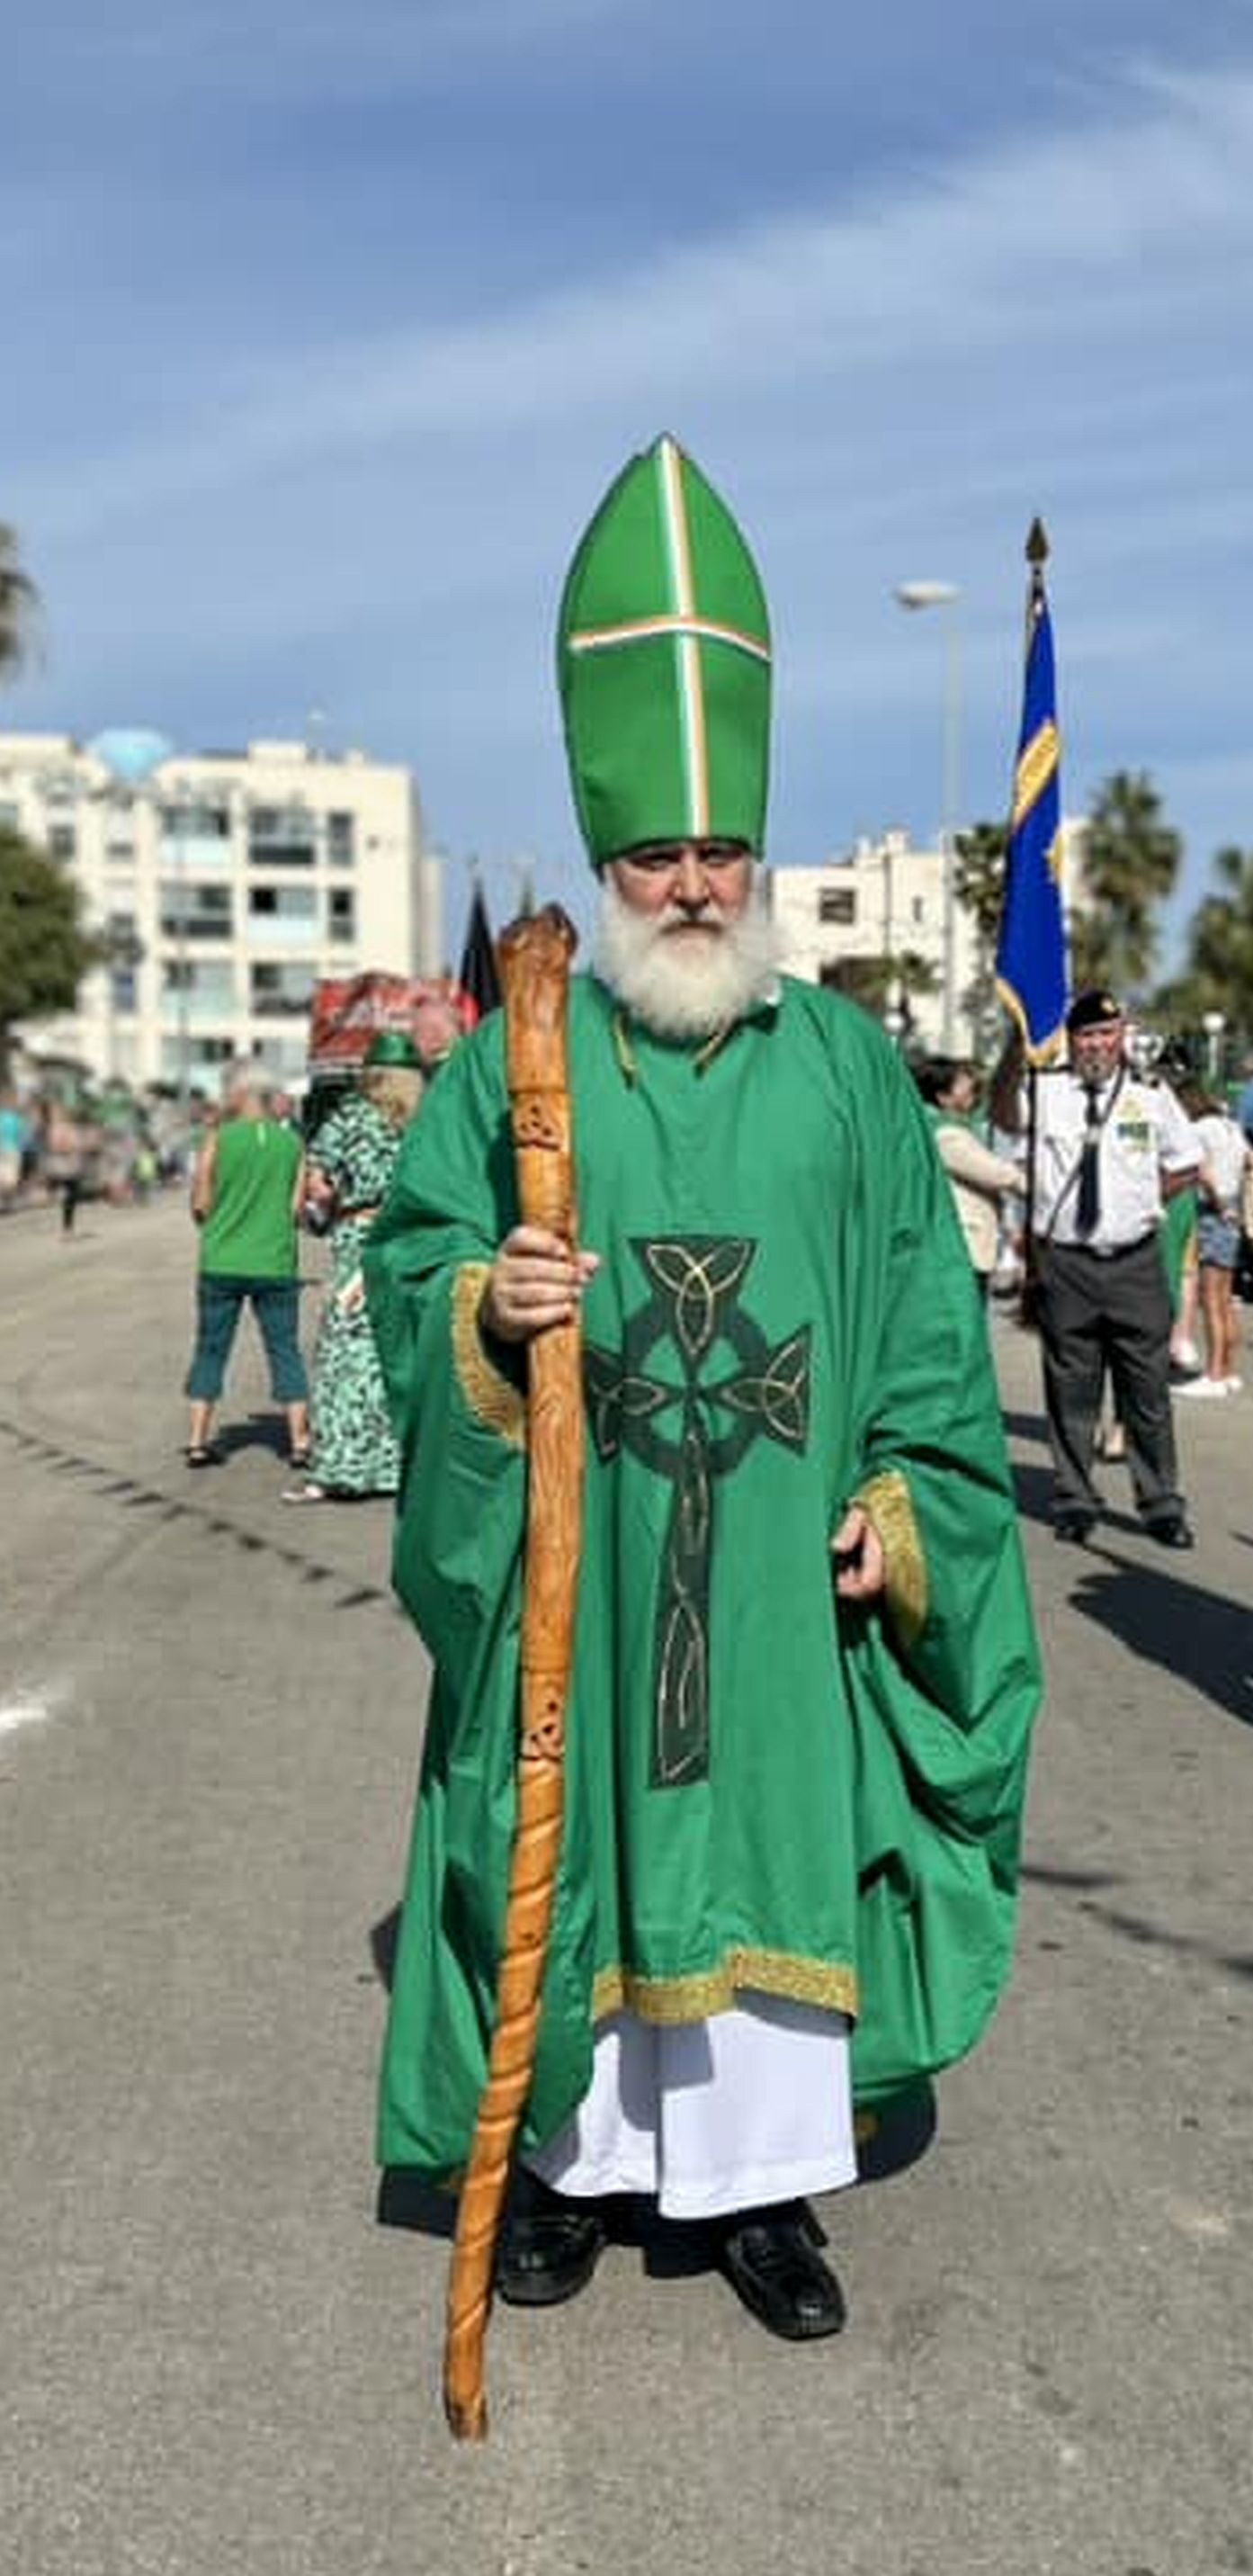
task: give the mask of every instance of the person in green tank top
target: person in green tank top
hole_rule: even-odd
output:
[[[286,1413],[291,1464],[302,1468],[309,1455],[308,1381],[298,1342],[297,1222],[304,1194],[304,1156],[300,1139],[288,1125],[271,1118],[266,1090],[247,1070],[232,1082],[222,1120],[208,1135],[197,1158],[191,1186],[191,1212],[201,1230],[197,1293],[197,1334],[185,1388],[191,1406],[186,1456],[190,1468],[216,1463],[221,1454],[212,1437],[214,1417],[239,1321],[245,1305],[252,1306],[267,1354],[272,1396]]]
[[[644,2194],[666,2221],[701,2222],[732,2289],[770,2332],[795,2341],[833,2335],[846,2307],[808,2199],[856,2178],[855,2116],[880,2117],[976,2042],[1009,1972],[1027,1748],[1040,1677],[986,1329],[950,1192],[916,1090],[881,1027],[844,998],[781,975],[756,863],[763,846],[771,648],[762,586],[736,522],[691,459],[668,437],[627,466],[582,539],[561,602],[558,662],[575,805],[603,891],[593,970],[571,979],[568,1044],[580,1249],[518,1221],[500,1013],[459,1046],[410,1132],[364,1256],[367,1293],[403,1456],[393,1575],[435,1666],[380,2087],[379,2160],[453,2188],[466,2159],[490,2044],[513,1819],[530,1343],[580,1311],[586,1417],[579,1583],[567,1717],[563,1845],[531,2086],[496,2274],[502,2298],[549,2305],[584,2287],[605,2242],[604,2195]]]

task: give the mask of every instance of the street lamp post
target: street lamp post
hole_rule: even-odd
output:
[[[1203,1013],[1202,1024],[1206,1040],[1206,1079],[1211,1089],[1217,1089],[1221,1083],[1222,1067],[1222,1041],[1226,1025],[1225,1014],[1217,1009]]]
[[[898,583],[894,593],[899,604],[913,612],[934,608],[950,610],[945,629],[941,778],[941,814],[939,830],[942,919],[942,1044],[945,1054],[953,1054],[955,1041],[955,838],[961,795],[962,680],[961,634],[958,609],[961,593],[956,585],[940,580],[920,579]]]

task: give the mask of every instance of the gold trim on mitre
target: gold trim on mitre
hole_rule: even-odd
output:
[[[696,2022],[735,2007],[738,1997],[750,1991],[781,1997],[856,2017],[858,2006],[857,1974],[850,1965],[782,1952],[741,1947],[726,1950],[717,1967],[677,1978],[646,1977],[617,1965],[600,1971],[593,1982],[593,2021],[625,2008],[652,2025],[676,2025]]]
[[[489,1263],[465,1263],[458,1268],[453,1284],[451,1329],[455,1372],[466,1405],[483,1425],[517,1448],[526,1447],[526,1406],[524,1394],[493,1365],[484,1347],[479,1320],[481,1301],[490,1273]]]
[[[904,1644],[911,1645],[925,1626],[928,1610],[927,1568],[907,1480],[898,1470],[890,1470],[872,1478],[853,1498],[866,1514],[882,1546],[885,1560],[886,1599]]]

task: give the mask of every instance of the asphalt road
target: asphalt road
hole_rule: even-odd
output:
[[[447,2247],[410,2208],[381,2225],[371,2159],[374,2077],[427,1680],[421,1650],[389,1598],[385,1505],[289,1509],[257,1350],[241,1349],[226,1410],[228,1463],[197,1477],[181,1461],[193,1246],[181,1205],[83,1213],[69,1243],[42,1212],[0,1222],[0,1725],[3,2396],[0,2565],[18,2576],[573,2576],[712,2571],[714,2576],[1217,2576],[1253,2568],[1253,2282],[1250,2264],[1253,1657],[1253,1395],[1178,1411],[1199,1547],[1191,1558],[1155,1550],[1127,1514],[1124,1470],[1103,1470],[1112,1513],[1086,1554],[1051,1541],[1034,1342],[1002,1318],[993,1327],[1050,1679],[1032,1786],[1019,1969],[991,2038],[942,2084],[937,2136],[916,2160],[821,2207],[852,2310],[845,2337],[804,2351],[770,2342],[711,2271],[656,2275],[634,2245],[613,2245],[584,2299],[539,2317],[498,2309],[488,2344],[493,2436],[481,2451],[450,2444],[437,2394]]]

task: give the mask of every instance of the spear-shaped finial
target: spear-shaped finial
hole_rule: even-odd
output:
[[[1033,518],[1026,541],[1025,550],[1026,559],[1035,573],[1041,572],[1050,552],[1049,541],[1041,518],[1037,515]]]

